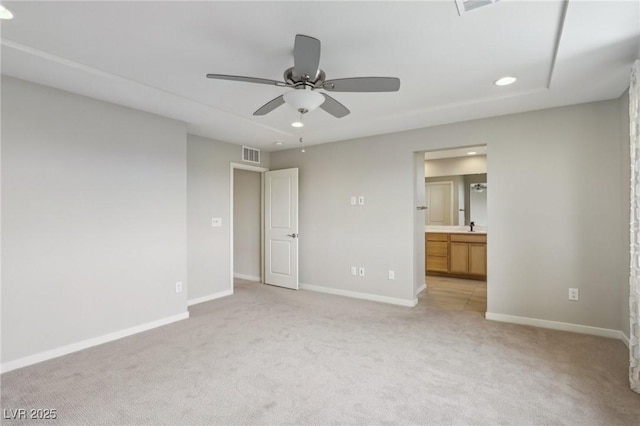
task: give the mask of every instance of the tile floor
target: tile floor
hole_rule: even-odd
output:
[[[487,301],[487,290],[485,281],[469,280],[445,277],[430,276],[426,276],[427,289],[420,294],[419,298],[421,302],[431,306],[435,306],[452,311],[465,311],[475,313],[483,317],[486,311]]]

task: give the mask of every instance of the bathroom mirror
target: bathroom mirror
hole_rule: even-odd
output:
[[[423,207],[425,207],[425,224],[429,226],[469,226],[472,220],[477,226],[487,226],[487,151],[486,146],[475,146],[471,147],[425,152],[425,201]]]
[[[471,221],[480,226],[487,226],[487,193],[488,189],[486,173],[431,177],[425,179],[425,204],[427,208],[425,212],[425,225],[432,226],[469,226]]]
[[[487,226],[487,182],[480,183],[470,184],[469,189],[469,201],[468,205],[469,214],[469,218],[464,220],[467,226],[472,220],[476,225]]]

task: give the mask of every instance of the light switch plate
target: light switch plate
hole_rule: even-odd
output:
[[[221,227],[222,225],[222,219],[220,218],[212,218],[211,222],[211,226],[214,227]]]
[[[364,205],[365,201],[364,203],[364,196],[359,196],[358,199],[358,204],[360,205]]]
[[[577,288],[569,288],[569,292],[568,297],[570,301],[578,301],[579,299],[579,289]]]
[[[351,196],[350,198],[350,202],[352,206],[355,206],[357,203],[356,196]]]

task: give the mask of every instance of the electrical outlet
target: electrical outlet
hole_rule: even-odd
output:
[[[365,204],[364,197],[365,196],[359,196],[358,199],[358,203],[359,205],[363,205]]]
[[[357,276],[357,267],[355,266],[351,266],[351,275],[353,276]]]
[[[579,289],[577,288],[569,288],[568,299],[572,301],[578,301],[579,299]]]
[[[181,293],[183,289],[183,283],[181,282],[176,282],[175,289],[176,293]]]
[[[395,271],[391,270],[389,270],[388,273],[388,279],[391,280],[395,280]]]
[[[359,275],[360,277],[364,277],[365,275],[365,269],[364,267],[360,267],[359,270]]]
[[[357,204],[356,196],[351,196],[350,199],[350,203],[353,207],[354,206]]]

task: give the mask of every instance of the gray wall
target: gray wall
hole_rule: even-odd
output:
[[[184,124],[168,119],[19,80],[2,77],[2,363],[186,312],[186,291],[176,295],[175,282],[186,281],[186,130]]]
[[[271,153],[271,169],[299,167],[299,247],[300,283],[413,301],[414,296],[413,241],[414,215],[414,185],[413,154],[411,150],[397,149],[389,141],[389,136],[306,147],[306,154],[297,149]],[[350,265],[366,268],[365,277],[350,276]],[[364,196],[365,205],[350,206],[351,195]],[[388,280],[388,270],[395,270],[395,280]]]
[[[193,300],[230,290],[231,277],[230,264],[231,259],[230,246],[230,162],[241,163],[241,147],[193,135],[187,135],[187,216],[188,246],[187,250],[189,283],[188,288],[188,299]],[[261,152],[261,167],[269,167],[269,153]],[[222,217],[222,226],[214,228],[210,224],[213,217]]]
[[[619,223],[628,193],[622,190],[621,159],[626,155],[621,150],[620,100],[614,100],[504,116],[309,147],[305,155],[294,149],[272,153],[271,168],[300,167],[300,269],[302,282],[334,288],[411,299],[414,286],[414,235],[415,152],[474,145],[478,140],[487,141],[491,189],[488,200],[489,231],[488,254],[488,312],[541,319],[621,330],[620,302],[628,279],[621,266],[623,234],[626,228]],[[349,277],[349,263],[367,267],[367,277]],[[349,205],[350,194],[366,196],[366,205],[355,207]],[[580,302],[568,302],[568,287],[580,288]],[[387,280],[387,269],[396,269],[396,281]]]
[[[234,222],[234,274],[238,274],[259,279],[261,275],[261,178],[260,172],[238,169],[234,169],[234,204],[233,208]]]
[[[621,131],[620,165],[622,186],[621,191],[622,205],[620,223],[622,224],[621,259],[621,266],[624,276],[627,280],[627,285],[622,288],[621,295],[621,316],[622,330],[628,338],[630,335],[630,306],[629,302],[630,288],[628,283],[630,275],[630,184],[631,177],[630,168],[630,125],[629,102],[629,95],[628,90],[623,94],[619,100]]]

